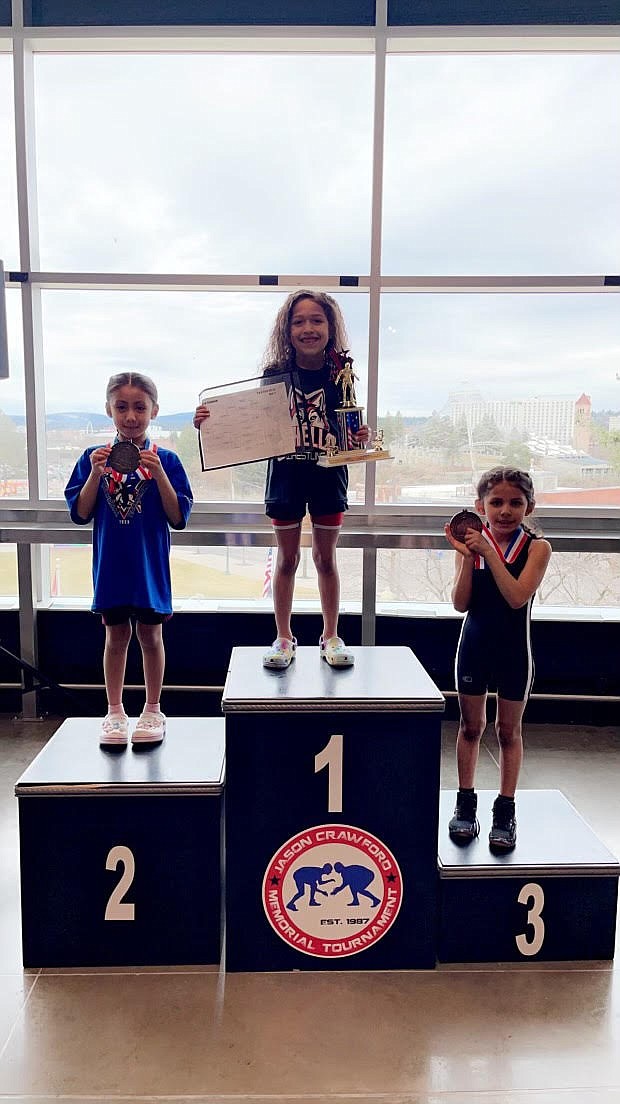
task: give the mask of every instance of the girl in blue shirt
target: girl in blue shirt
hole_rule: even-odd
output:
[[[137,470],[121,473],[110,465],[111,444],[88,448],[78,460],[64,492],[73,522],[84,525],[93,520],[93,610],[101,615],[106,633],[103,662],[108,708],[101,730],[100,746],[122,748],[128,743],[128,720],[122,701],[127,654],[134,621],[143,659],[146,695],[146,704],[131,738],[134,744],[158,744],[164,738],[166,719],[159,706],[165,663],[162,624],[172,616],[170,565],[170,528],[183,529],[187,523],[194,498],[183,465],[175,453],[152,444],[147,435],[149,424],[159,411],[157,389],[151,378],[137,372],[123,372],[110,378],[106,392],[106,413],[112,418],[117,432],[116,442],[129,442],[136,446]]]

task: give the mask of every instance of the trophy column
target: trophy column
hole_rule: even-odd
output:
[[[355,667],[340,670],[329,667],[314,648],[299,648],[294,663],[283,672],[262,668],[260,648],[234,648],[223,697],[226,727],[226,962],[228,970],[355,969],[432,968],[435,962],[437,872],[436,857],[441,717],[445,700],[408,647],[357,648]]]

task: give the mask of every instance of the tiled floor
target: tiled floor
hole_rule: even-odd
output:
[[[0,1100],[49,1102],[200,1101],[271,1101],[408,1104],[602,1104],[620,1101],[620,966],[612,963],[522,964],[511,966],[442,966],[427,972],[237,975],[219,976],[216,969],[96,970],[22,972],[20,951],[17,814],[13,785],[56,726],[50,722],[30,725],[0,720]],[[523,788],[560,788],[615,854],[620,854],[620,731],[529,726]],[[491,734],[479,761],[479,788],[495,788],[497,775]],[[454,785],[454,725],[445,724],[442,785]]]

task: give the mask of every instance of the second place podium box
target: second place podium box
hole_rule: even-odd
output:
[[[16,784],[20,826],[23,957],[25,967],[54,967],[197,964],[217,963],[220,958],[222,792],[224,781],[224,723],[222,719],[169,718],[166,738],[161,746],[148,749],[105,750],[98,747],[100,721],[75,717],[64,722]]]

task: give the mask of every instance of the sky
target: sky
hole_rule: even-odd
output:
[[[373,66],[372,57],[193,55],[176,56],[36,55],[35,106],[40,263],[42,271],[330,274],[365,274],[369,271],[372,162]],[[620,273],[620,54],[591,55],[399,56],[387,58],[382,271],[388,275],[574,275]],[[419,415],[442,409],[454,390],[477,388],[488,398],[590,393],[595,409],[620,409],[620,294],[387,295],[381,309],[379,410]],[[192,409],[202,388],[253,375],[258,369],[281,293],[49,291],[43,292],[43,347],[48,411],[101,409],[107,376],[126,367],[152,373],[160,389],[162,413]],[[0,54],[0,255],[8,268],[18,267],[10,57]],[[358,397],[364,400],[368,349],[368,300],[365,294],[340,294],[359,378]],[[0,409],[23,413],[19,293],[7,292],[12,379],[0,382]]]

